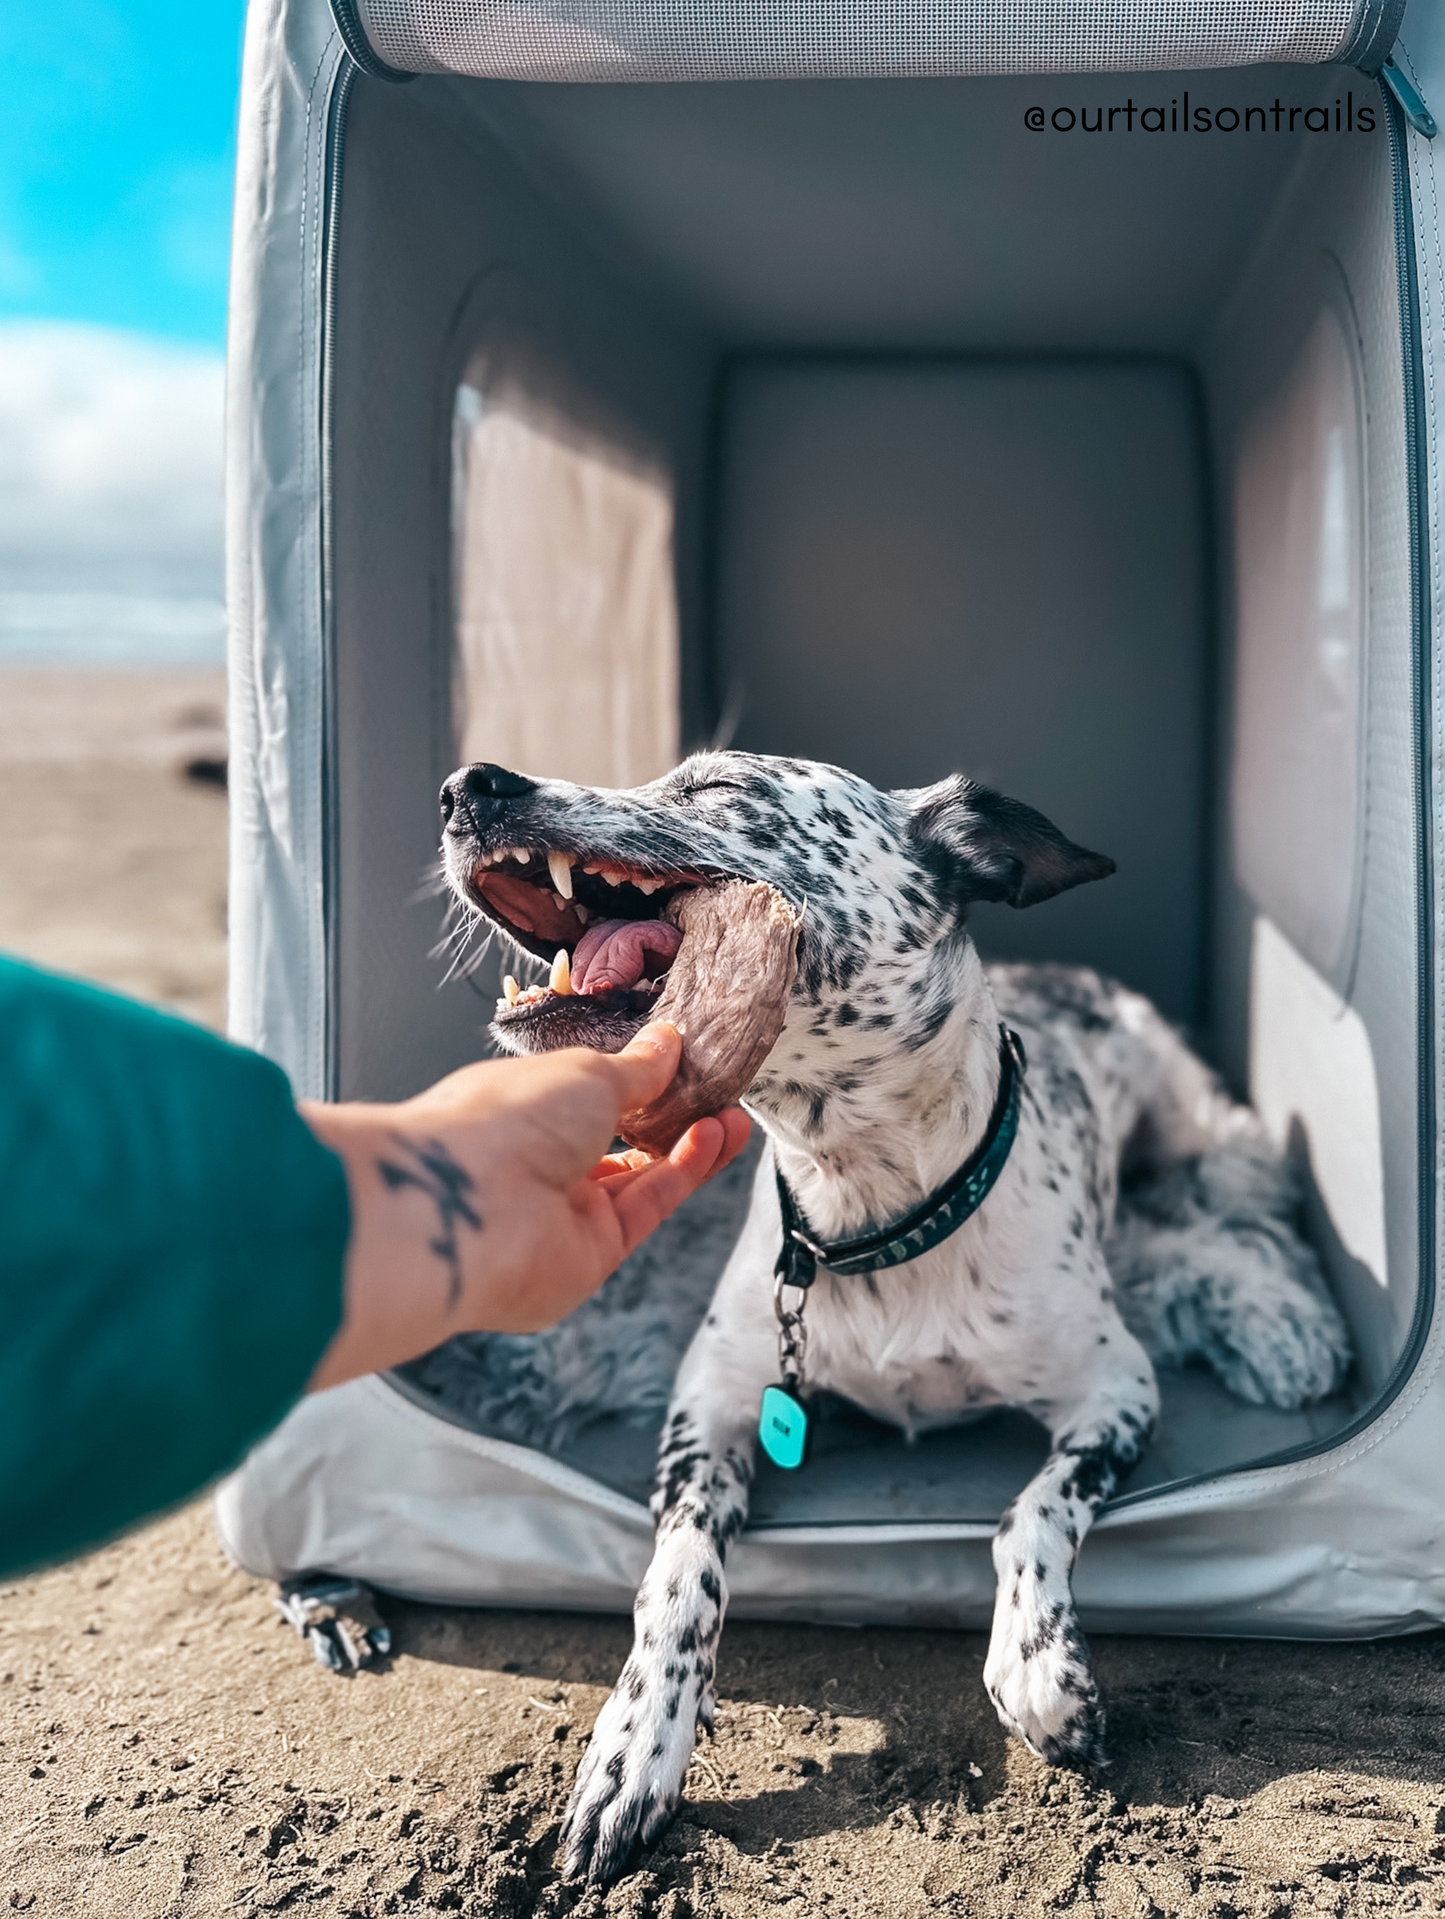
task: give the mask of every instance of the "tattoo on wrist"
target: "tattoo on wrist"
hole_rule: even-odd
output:
[[[463,1290],[458,1236],[459,1221],[479,1232],[485,1223],[467,1196],[474,1191],[474,1180],[436,1138],[418,1142],[393,1132],[392,1140],[408,1164],[379,1158],[376,1166],[388,1189],[416,1188],[432,1199],[438,1211],[439,1231],[428,1247],[446,1265],[449,1277],[448,1306],[455,1306]]]

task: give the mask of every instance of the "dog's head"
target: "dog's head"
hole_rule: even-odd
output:
[[[500,1001],[492,1033],[508,1051],[530,1053],[578,1043],[614,1052],[647,1020],[680,941],[665,911],[679,891],[737,879],[766,882],[804,915],[786,1031],[836,1056],[844,1036],[915,1050],[939,1029],[954,1005],[956,962],[969,905],[983,899],[1024,907],[1114,871],[1113,861],[1073,844],[1038,812],[958,777],[915,791],[884,792],[830,765],[734,752],[696,754],[657,782],[622,791],[531,778],[485,763],[459,769],[442,787],[443,859],[448,885],[465,907],[488,918],[522,952],[553,966],[553,983]]]

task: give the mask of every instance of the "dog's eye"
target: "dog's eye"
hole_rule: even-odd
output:
[[[742,782],[727,780],[712,780],[700,784],[688,786],[682,790],[679,796],[684,799],[692,799],[708,793],[721,792],[748,793],[750,789]]]

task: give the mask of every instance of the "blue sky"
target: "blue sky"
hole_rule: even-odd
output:
[[[0,0],[0,664],[22,659],[92,661],[218,660],[221,656],[223,369],[232,184],[244,0]]]
[[[237,0],[2,0],[0,15],[0,316],[84,321],[217,349],[223,344],[235,123],[244,5]]]

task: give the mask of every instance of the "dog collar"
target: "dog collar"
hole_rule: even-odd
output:
[[[830,1243],[813,1236],[780,1170],[776,1171],[784,1239],[775,1269],[778,1286],[811,1287],[819,1264],[836,1275],[849,1276],[885,1269],[914,1260],[943,1242],[977,1212],[1001,1175],[1017,1133],[1022,1082],[1028,1064],[1020,1037],[1006,1025],[1000,1027],[1000,1082],[985,1136],[967,1160],[938,1188],[900,1220],[880,1231]]]
[[[978,1147],[944,1184],[900,1220],[882,1231],[828,1244],[809,1235],[803,1216],[780,1170],[776,1175],[784,1237],[775,1269],[774,1306],[779,1325],[780,1384],[764,1387],[759,1416],[759,1441],[768,1458],[783,1469],[796,1469],[806,1462],[813,1424],[803,1397],[806,1338],[804,1306],[819,1265],[846,1277],[907,1263],[937,1246],[979,1210],[1002,1171],[1017,1133],[1022,1080],[1027,1063],[1021,1040],[1008,1026],[1000,1026],[1000,1081],[988,1127]],[[783,1294],[790,1285],[803,1293],[797,1307],[789,1307]]]

